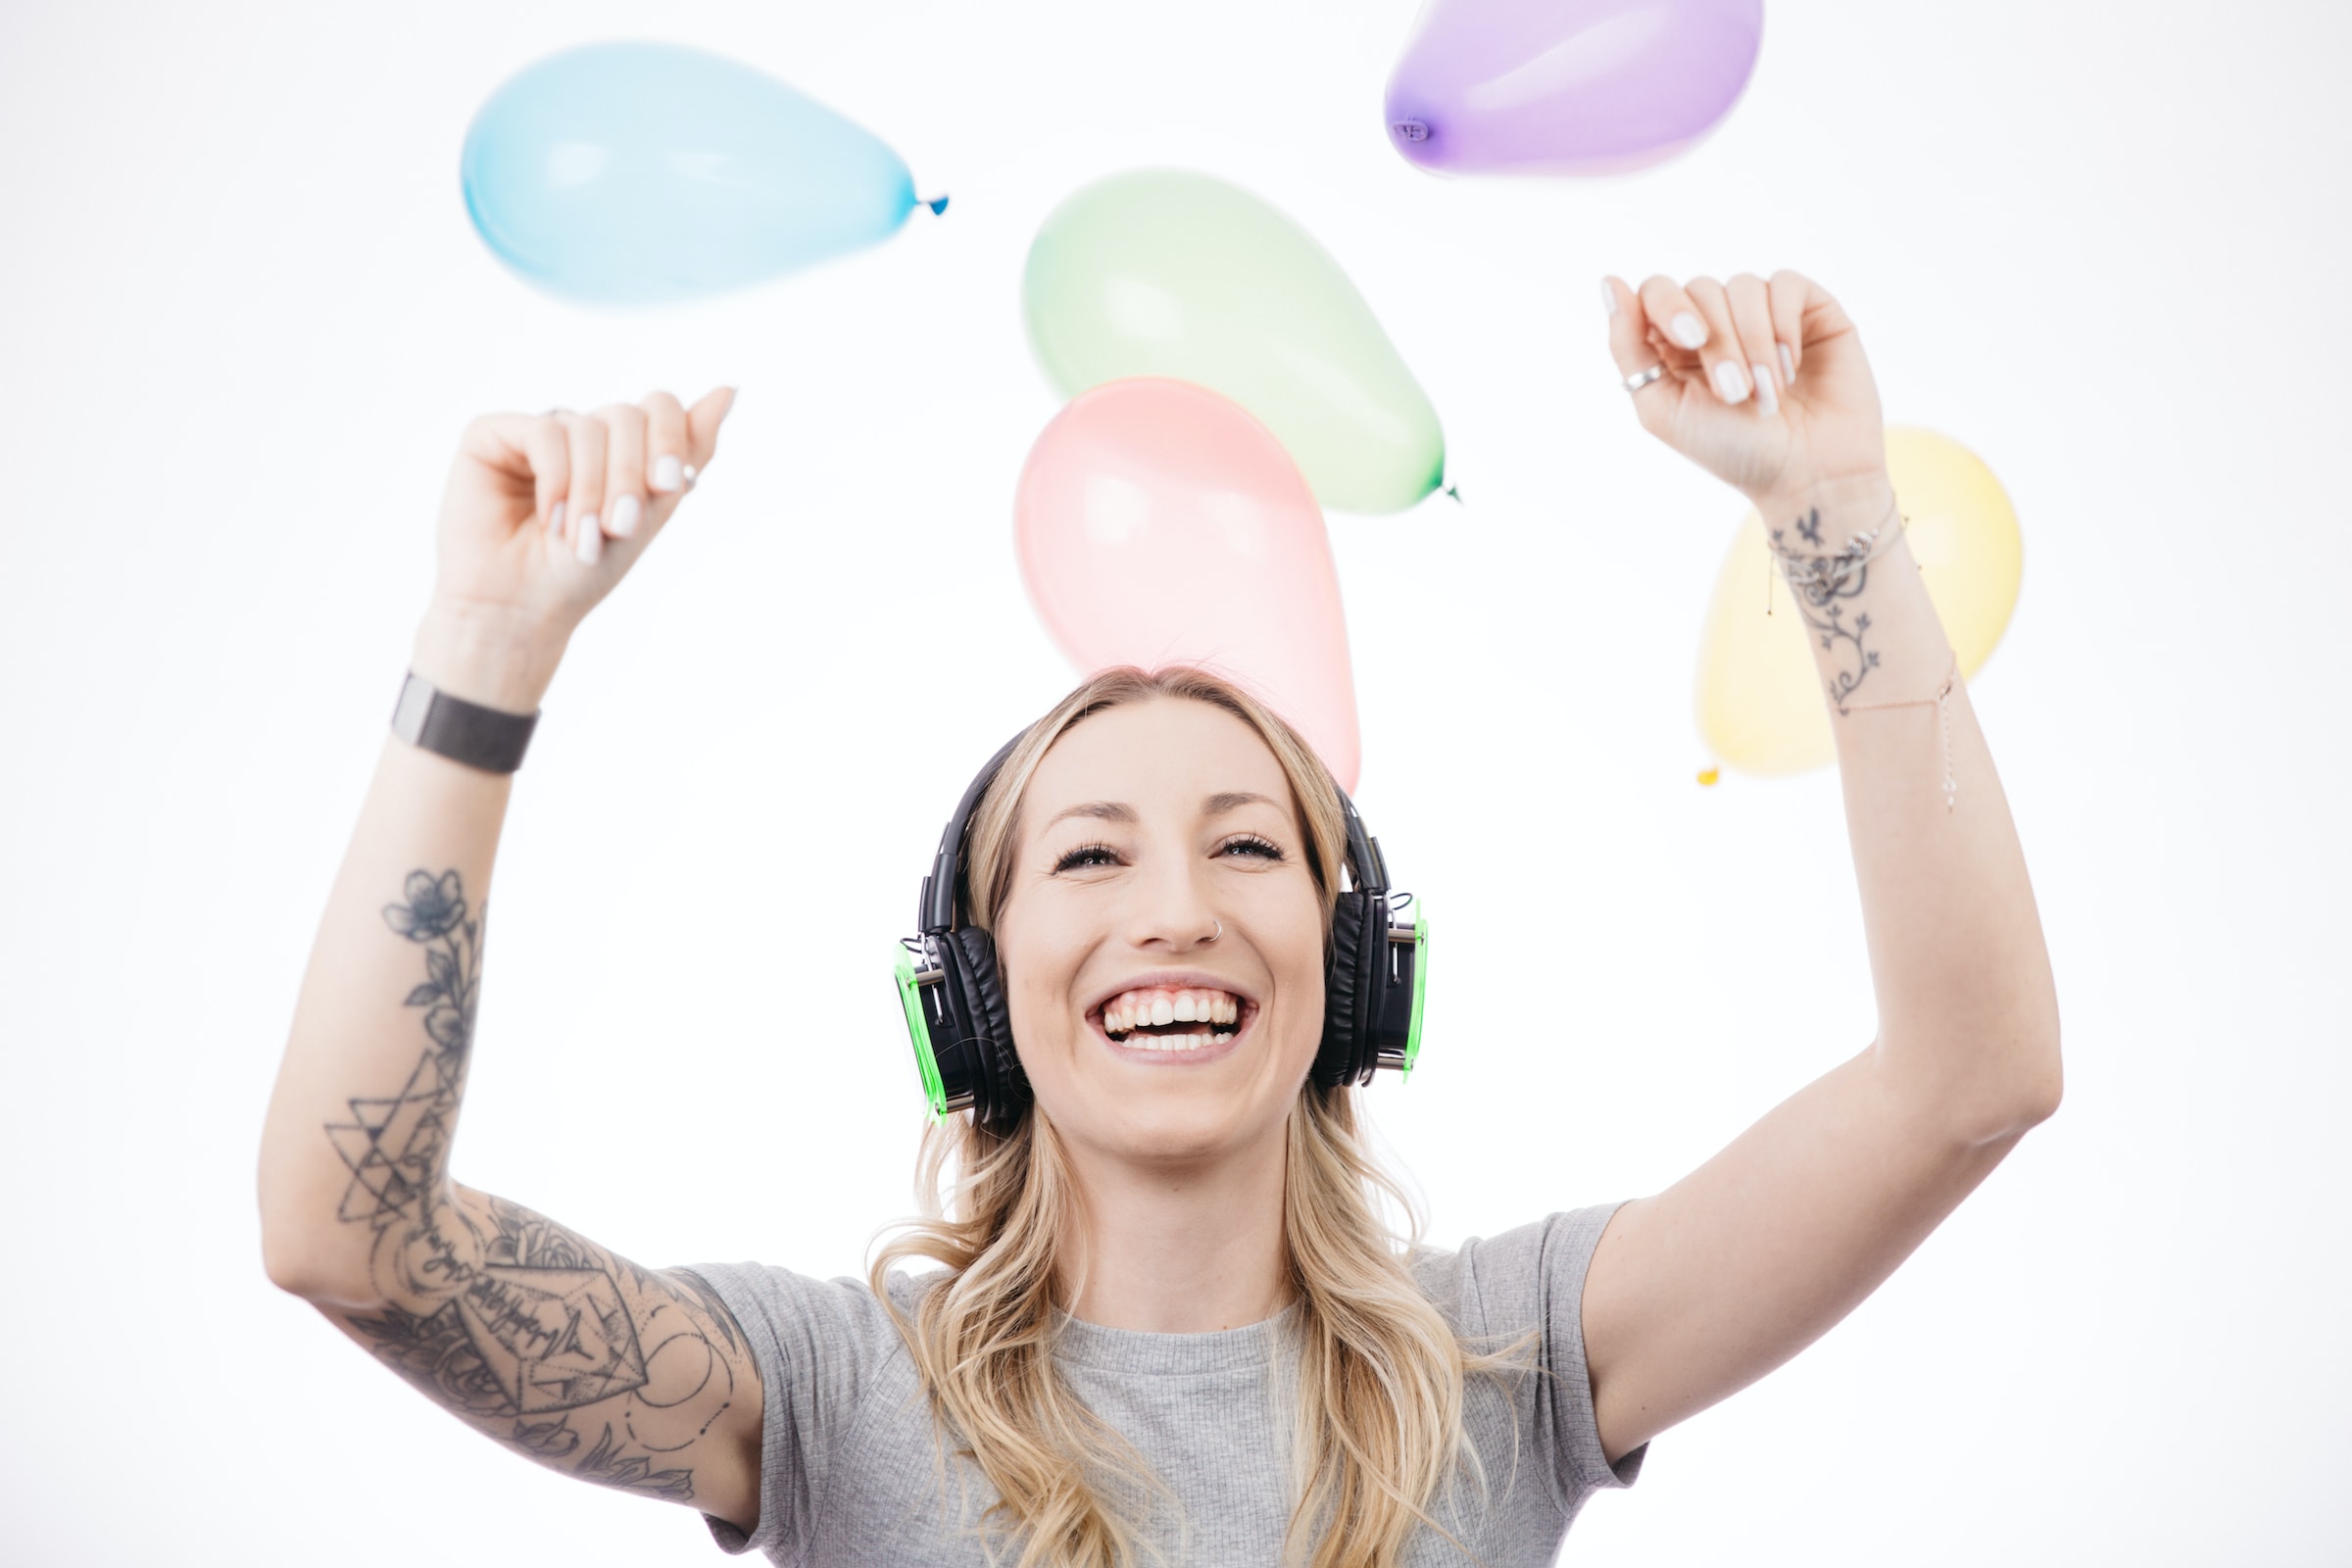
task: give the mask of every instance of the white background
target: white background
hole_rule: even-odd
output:
[[[1446,1241],[1664,1185],[1872,1034],[1873,1013],[1835,776],[1695,786],[1694,637],[1739,500],[1639,433],[1605,356],[1596,276],[1801,267],[1836,289],[1863,327],[1891,417],[1958,437],[2005,480],[2028,540],[2022,604],[1974,692],[2027,847],[2065,1009],[2068,1102],[1872,1301],[1787,1369],[1657,1442],[1640,1487],[1592,1505],[1564,1556],[1599,1563],[2338,1563],[2352,1553],[2345,1278],[2346,504],[2350,12],[2337,5],[1774,4],[1753,83],[1719,134],[1667,168],[1604,183],[1438,181],[1394,157],[1378,110],[1409,0],[1013,4],[102,5],[14,0],[0,11],[0,1031],[6,1074],[0,1555],[24,1563],[712,1562],[693,1515],[546,1476],[422,1402],[262,1276],[251,1184],[259,1124],[317,917],[371,768],[432,567],[431,521],[454,440],[471,414],[743,386],[709,483],[574,644],[514,802],[459,1172],[651,1263],[755,1256],[821,1274],[858,1272],[871,1230],[905,1208],[918,1115],[885,963],[947,808],[974,766],[1072,680],[1027,606],[1009,544],[1014,474],[1055,404],[1023,344],[1016,280],[1037,223],[1079,183],[1138,163],[1183,164],[1245,181],[1315,232],[1351,272],[1441,411],[1468,505],[1333,521],[1362,700],[1365,810],[1441,933],[1424,1070],[1374,1099]],[[733,53],[874,128],[952,208],[875,250],[734,298],[648,314],[591,314],[533,295],[491,261],[462,212],[456,157],[471,110],[513,70],[568,43],[658,35]]]

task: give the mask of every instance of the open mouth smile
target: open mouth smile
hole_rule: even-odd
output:
[[[1204,1059],[1205,1054],[1222,1055],[1248,1028],[1257,1010],[1257,1004],[1232,992],[1198,986],[1138,988],[1117,993],[1095,1009],[1090,1019],[1114,1048],[1162,1060]]]

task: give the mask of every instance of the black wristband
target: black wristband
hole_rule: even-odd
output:
[[[411,744],[489,773],[512,774],[519,767],[540,713],[517,714],[477,705],[441,691],[411,671],[406,677],[391,722],[393,734]]]

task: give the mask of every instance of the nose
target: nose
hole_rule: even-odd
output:
[[[1184,855],[1152,856],[1130,882],[1131,896],[1123,912],[1126,939],[1137,949],[1170,953],[1186,953],[1214,941],[1223,929],[1211,906],[1206,866]]]

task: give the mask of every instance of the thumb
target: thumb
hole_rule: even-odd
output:
[[[687,411],[688,441],[694,472],[698,475],[708,465],[714,454],[719,428],[731,410],[736,395],[734,387],[721,387],[712,390]]]
[[[1632,376],[1658,362],[1658,356],[1650,345],[1646,317],[1641,295],[1612,274],[1602,279],[1603,300],[1609,315],[1609,350],[1621,375]]]

